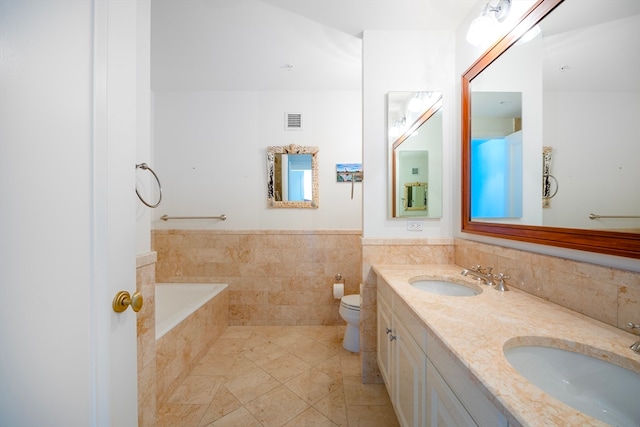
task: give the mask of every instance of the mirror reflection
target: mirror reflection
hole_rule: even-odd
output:
[[[409,183],[405,184],[403,199],[403,208],[407,211],[427,211],[427,182],[416,182],[414,183]]]
[[[540,23],[541,34],[528,43],[515,44],[471,81],[471,219],[504,219],[499,222],[572,228],[614,230],[636,233],[640,231],[640,124],[640,1],[613,0],[605,9],[600,3],[565,0]],[[591,220],[590,214],[603,217]]]
[[[312,201],[312,182],[311,167],[312,163],[310,154],[283,154],[277,153],[274,159],[274,193],[275,201]]]
[[[306,147],[294,145],[287,146],[271,146],[267,148],[268,190],[268,207],[318,208],[318,198],[317,147]]]
[[[388,96],[388,124],[391,165],[390,182],[391,191],[390,210],[391,217],[419,217],[438,218],[442,216],[442,96],[441,92],[390,92]]]
[[[522,173],[523,169],[522,142],[522,94],[518,92],[483,92],[478,90],[472,92],[471,106],[472,110],[471,151],[471,219],[486,218],[522,218]]]
[[[482,55],[462,76],[462,232],[629,257],[640,258],[640,164],[640,6],[640,2],[633,0],[612,0],[605,3],[574,0],[540,0],[512,30]],[[482,108],[483,95],[497,108],[503,95],[521,93],[521,121],[514,131],[522,133],[522,170],[507,181],[518,183],[522,194],[522,213],[478,214],[478,203],[501,204],[495,195],[504,191],[489,191],[482,198],[471,194],[479,191],[471,171],[483,161],[472,156],[472,139],[476,138],[485,118],[493,113]],[[542,30],[536,36],[525,42],[532,29]],[[507,168],[507,159],[499,163]]]

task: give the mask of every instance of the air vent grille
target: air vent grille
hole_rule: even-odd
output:
[[[285,113],[285,130],[302,130],[302,113]]]

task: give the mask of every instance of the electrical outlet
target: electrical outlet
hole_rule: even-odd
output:
[[[423,221],[409,220],[407,222],[407,230],[410,231],[422,231],[423,229]]]

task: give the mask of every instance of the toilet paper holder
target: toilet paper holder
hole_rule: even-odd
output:
[[[334,299],[341,300],[344,295],[345,281],[341,274],[337,273],[334,278],[334,282],[332,286],[333,288],[333,295]]]

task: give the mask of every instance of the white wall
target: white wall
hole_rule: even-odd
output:
[[[153,228],[252,230],[359,230],[362,226],[362,184],[356,183],[352,200],[350,183],[336,183],[336,163],[360,163],[362,147],[361,93],[357,91],[338,92],[154,92],[153,143],[153,166],[163,185],[163,202],[153,213]],[[266,146],[290,144],[319,146],[319,209],[267,208]],[[285,112],[303,113],[303,131],[284,131]],[[224,222],[213,220],[172,220],[164,222],[158,218],[164,214],[171,216],[215,216],[226,213],[228,219]]]
[[[365,238],[448,238],[452,236],[452,200],[454,194],[450,178],[454,173],[452,161],[453,145],[459,142],[453,131],[454,116],[460,113],[453,109],[454,83],[454,56],[455,46],[453,33],[445,31],[363,31],[363,110],[365,183],[363,201],[363,233]],[[387,94],[392,91],[443,91],[443,161],[442,168],[444,177],[443,194],[443,218],[424,220],[424,230],[420,232],[406,230],[407,219],[389,219],[390,185],[388,180],[390,164],[389,148],[387,138]]]
[[[550,208],[544,209],[545,223],[582,228],[623,227],[637,227],[638,221],[630,219],[601,220],[595,221],[589,219],[590,212],[601,215],[632,215],[640,211],[640,168],[637,164],[640,154],[640,99],[638,92],[546,92],[544,101],[545,121],[545,144],[556,148],[552,153],[551,171],[560,185],[558,196],[550,200]],[[587,123],[596,124],[600,121],[619,124],[615,126],[580,125]],[[576,126],[566,126],[571,122]],[[615,150],[610,149],[615,143]],[[586,187],[591,191],[585,192]]]

